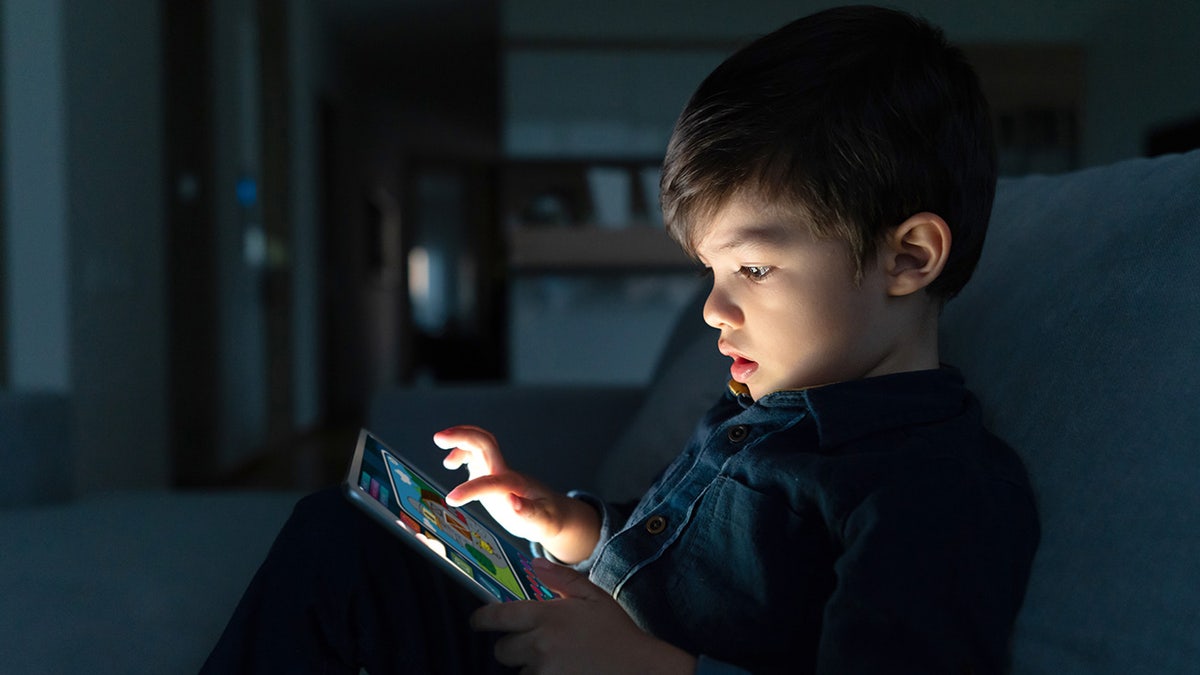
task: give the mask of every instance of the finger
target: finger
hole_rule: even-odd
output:
[[[473,472],[490,473],[503,470],[505,466],[496,438],[490,432],[478,427],[463,425],[449,428],[436,433],[433,438],[434,443],[442,449],[451,450],[443,464],[455,462],[457,468],[466,463]]]
[[[475,445],[489,444],[493,446],[498,445],[494,435],[485,429],[471,425],[456,425],[442,430],[434,434],[433,439],[438,446],[444,449],[449,449],[460,444],[464,441],[471,442]]]
[[[443,460],[443,466],[447,469],[452,470],[456,470],[470,463],[475,456],[473,452],[466,449],[455,447],[449,451]]]
[[[513,601],[509,602],[487,604],[473,612],[470,618],[470,625],[473,630],[484,632],[524,632],[530,630],[536,626],[539,613],[539,601]]]
[[[536,576],[540,581],[557,594],[564,597],[586,599],[595,599],[609,596],[605,591],[591,582],[587,576],[567,567],[549,561],[543,558],[536,558],[532,562]]]
[[[518,474],[509,472],[501,474],[491,474],[472,479],[458,485],[446,494],[446,501],[449,506],[456,507],[487,497],[508,494],[519,495],[525,491],[525,483]],[[512,505],[514,511],[521,511],[525,501],[517,497]]]

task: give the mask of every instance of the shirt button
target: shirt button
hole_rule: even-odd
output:
[[[656,535],[661,533],[667,528],[667,519],[659,514],[650,518],[645,524],[645,528],[648,533],[652,535]]]
[[[729,429],[727,436],[728,440],[733,443],[742,443],[749,435],[749,428],[744,425],[738,425]]]

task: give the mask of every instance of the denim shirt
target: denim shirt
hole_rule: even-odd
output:
[[[618,601],[644,630],[700,657],[697,673],[965,673],[1002,672],[1007,666],[1009,640],[1040,534],[1034,500],[1024,467],[1013,451],[983,428],[978,403],[952,368],[877,377],[804,390],[773,393],[756,401],[731,389],[702,419],[687,446],[631,511],[579,494],[602,510],[601,543],[579,567]]]

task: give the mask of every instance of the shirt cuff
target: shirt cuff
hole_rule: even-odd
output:
[[[618,522],[619,514],[604,501],[584,491],[574,490],[567,493],[568,497],[580,500],[596,509],[601,519],[600,530],[597,544],[589,556],[585,559],[568,567],[585,574],[589,572],[604,544],[609,538],[613,530],[614,524]],[[530,542],[530,549],[534,556],[541,557],[560,564],[563,564],[553,556],[548,553],[540,543]]]

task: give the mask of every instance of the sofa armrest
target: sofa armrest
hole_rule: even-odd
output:
[[[456,482],[440,464],[444,453],[431,443],[432,434],[451,425],[468,424],[484,427],[496,435],[509,465],[538,479],[559,490],[596,488],[599,465],[628,425],[644,396],[643,388],[624,386],[545,386],[497,384],[472,384],[408,388],[391,388],[380,391],[372,399],[367,426],[387,444],[399,450],[433,478],[445,484]]]

